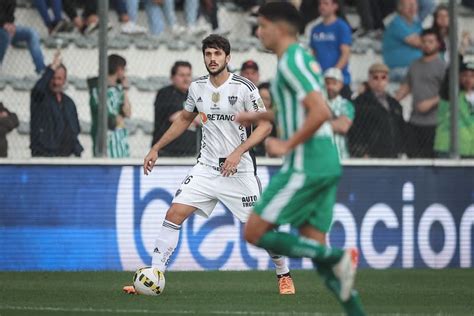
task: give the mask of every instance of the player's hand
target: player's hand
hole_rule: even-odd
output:
[[[7,32],[10,36],[11,37],[13,37],[14,36],[16,32],[16,28],[15,24],[11,23],[5,23],[3,27]]]
[[[257,113],[255,112],[241,112],[236,115],[236,121],[246,127],[248,127],[257,122],[258,120]]]
[[[144,159],[143,170],[144,168],[144,174],[147,175],[151,172],[158,158],[158,152],[152,148],[149,152]]]
[[[222,167],[221,168],[221,174],[225,177],[227,177],[236,173],[237,171],[237,167],[240,162],[241,158],[241,153],[234,151],[227,157]]]
[[[57,70],[61,64],[62,63],[62,59],[61,54],[59,50],[57,50],[54,54],[53,60],[51,66],[51,67],[53,70]]]
[[[274,157],[280,157],[285,155],[291,150],[287,141],[284,141],[274,137],[269,137],[265,142],[266,153],[267,152],[269,156]]]

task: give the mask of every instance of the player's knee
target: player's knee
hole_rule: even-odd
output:
[[[172,206],[167,212],[165,218],[168,221],[178,225],[181,225],[184,221],[189,215],[187,212],[184,212],[179,209],[179,207],[174,207]]]
[[[257,245],[258,242],[261,236],[262,235],[258,233],[258,230],[253,227],[252,223],[247,223],[245,227],[244,233],[244,237],[247,242],[254,245]]]

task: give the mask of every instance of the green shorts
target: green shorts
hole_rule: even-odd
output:
[[[278,225],[291,224],[292,227],[299,227],[307,223],[319,230],[326,233],[330,230],[333,216],[333,208],[335,204],[338,182],[341,175],[321,176],[309,176],[304,173],[291,171],[281,172],[280,170],[271,180],[255,207],[254,212],[270,223]]]

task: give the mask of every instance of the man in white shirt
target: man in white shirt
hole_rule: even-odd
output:
[[[202,141],[198,162],[190,171],[178,190],[166,215],[160,235],[156,240],[152,261],[152,267],[164,273],[178,242],[181,225],[193,212],[206,218],[210,216],[218,201],[222,203],[242,222],[246,222],[252,208],[256,201],[260,196],[260,183],[256,175],[256,166],[252,148],[264,140],[271,132],[271,123],[261,121],[252,133],[234,120],[237,113],[245,111],[264,112],[265,107],[256,87],[250,80],[228,72],[227,67],[230,60],[230,45],[227,39],[218,35],[210,35],[201,42],[205,65],[209,74],[199,78],[191,83],[184,109],[166,132],[151,149],[144,160],[144,172],[147,176],[155,164],[160,150],[184,132],[199,114],[202,124]],[[284,258],[278,255],[270,254],[275,265],[279,283],[280,294],[295,294],[294,285]],[[128,286],[123,289],[129,293],[136,293],[132,286]]]

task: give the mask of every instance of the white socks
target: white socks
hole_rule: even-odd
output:
[[[158,237],[155,241],[155,246],[152,257],[152,267],[157,269],[163,273],[166,271],[167,266],[174,251],[178,243],[181,226],[168,221],[164,220],[163,224],[162,229]],[[289,269],[286,263],[285,257],[280,256],[273,253],[269,251],[267,251],[273,262],[275,266],[276,274],[281,275],[289,273]]]
[[[164,273],[166,269],[169,262],[170,258],[174,251],[178,243],[181,226],[168,221],[164,220],[161,232],[160,232],[159,236],[155,241],[155,246],[152,257],[152,267],[155,268]]]
[[[276,273],[277,275],[281,275],[289,273],[289,269],[286,263],[285,257],[278,255],[275,254],[270,251],[267,250],[267,251],[273,262],[275,266]]]

